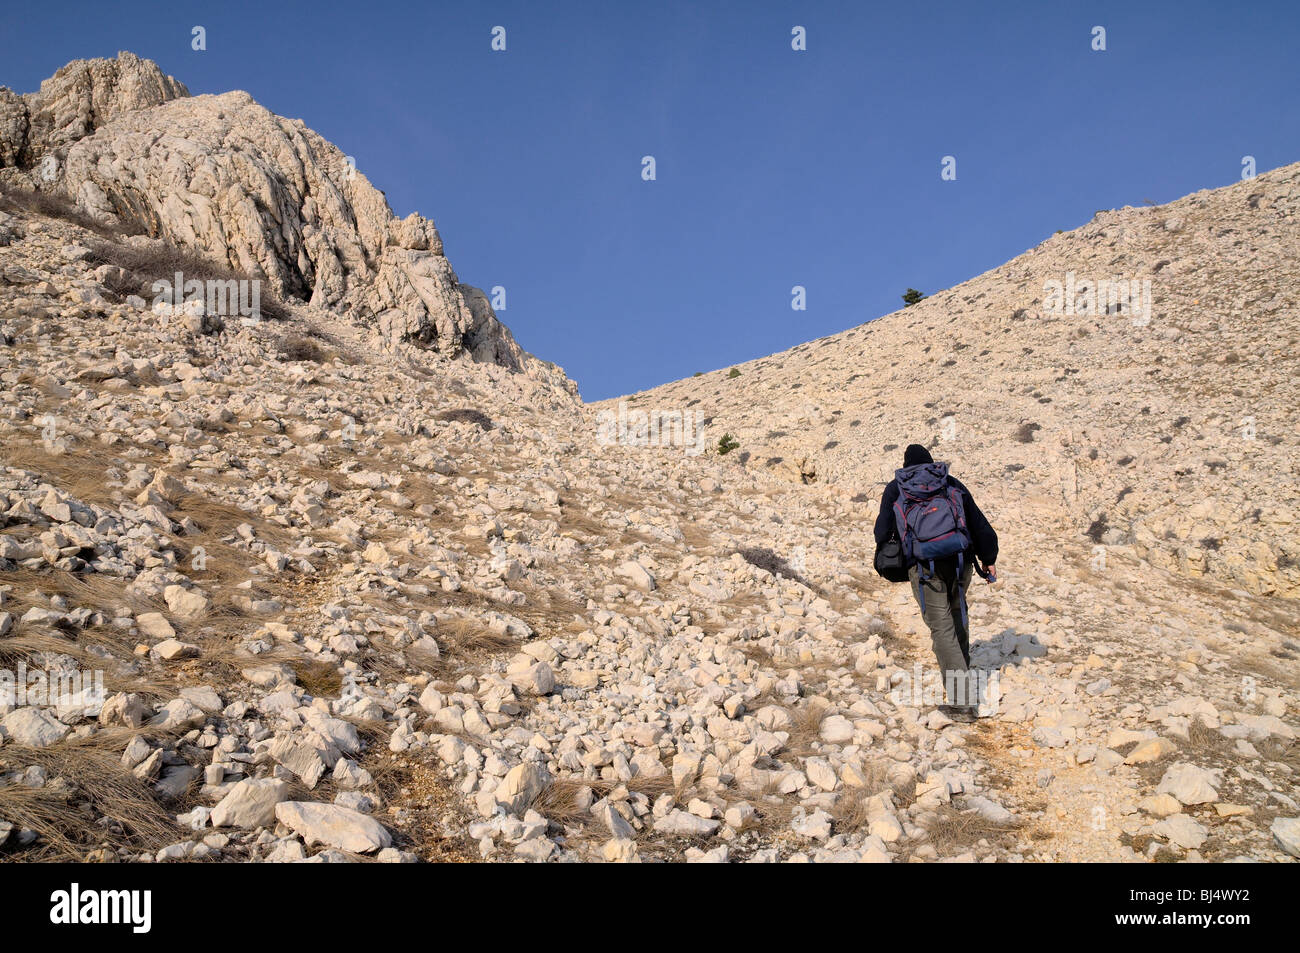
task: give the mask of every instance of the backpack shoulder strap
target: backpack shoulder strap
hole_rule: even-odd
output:
[[[905,509],[903,504],[904,499],[901,494],[893,504],[893,509],[895,521],[895,529],[899,539],[905,562],[911,561],[911,540],[908,531]]]

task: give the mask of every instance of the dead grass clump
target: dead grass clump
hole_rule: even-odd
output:
[[[320,481],[328,483],[330,495],[337,496],[349,491],[352,487],[338,470],[338,465],[330,454],[321,456],[321,464],[303,463],[294,468],[291,479],[303,485]],[[409,487],[404,485],[402,489],[407,495],[411,495]],[[415,499],[416,504],[424,501]]]
[[[557,589],[520,585],[515,590],[525,592],[527,600],[523,605],[514,607],[512,611],[542,637],[555,633],[581,631],[585,626],[581,618],[585,612],[586,602]]]
[[[768,834],[775,834],[788,831],[795,818],[794,803],[779,793],[779,783],[775,778],[771,778],[761,787],[760,796],[750,801],[755,810],[755,816],[752,821],[753,827],[760,832]]]
[[[561,532],[569,534],[578,533],[601,540],[614,535],[614,529],[590,513],[570,504],[563,504],[558,525]]]
[[[1188,727],[1188,733],[1187,746],[1201,751],[1217,752],[1229,747],[1229,740],[1218,730],[1210,727],[1201,718],[1197,717],[1191,720]]]
[[[52,571],[32,579],[36,588],[50,595],[62,595],[75,607],[86,607],[101,610],[124,607],[134,613],[155,611],[167,612],[165,601],[159,597],[146,597],[127,590],[128,580],[122,577],[96,572],[72,573],[60,571]]]
[[[913,778],[904,781],[899,779],[889,785],[900,808],[908,808],[915,804],[917,799],[916,795],[917,779]]]
[[[456,512],[454,499],[447,488],[436,484],[417,472],[404,482],[400,491],[413,501],[414,506],[428,505],[433,508],[433,514],[421,517],[422,524],[434,529],[457,530],[463,527],[464,521]]]
[[[891,786],[888,781],[888,764],[882,760],[878,760],[859,765],[858,769],[864,780],[864,785],[860,790],[867,796],[884,791]]]
[[[153,287],[157,281],[173,282],[177,273],[182,274],[187,284],[191,281],[227,283],[258,280],[258,309],[261,317],[274,320],[283,320],[289,317],[287,309],[267,287],[266,283],[232,267],[162,241],[134,245],[107,241],[96,243],[91,249],[94,263],[115,265],[124,271],[128,277],[115,283],[110,289],[121,295],[136,294],[150,301],[158,294]],[[227,286],[227,306],[233,296],[237,306],[240,292]]]
[[[1261,754],[1266,760],[1284,763],[1291,768],[1293,774],[1300,773],[1300,745],[1293,740],[1284,739],[1277,736],[1272,736],[1258,743],[1257,747]]]
[[[133,691],[152,697],[162,697],[175,691],[170,679],[153,675],[124,675],[117,666],[107,663],[101,652],[107,650],[116,658],[131,658],[137,640],[126,631],[107,624],[88,628],[24,623],[20,621],[12,632],[0,642],[0,668],[14,669],[19,662],[31,663],[43,656],[69,656],[83,672],[101,672],[106,693]],[[73,608],[90,608],[109,614],[115,609],[124,608],[131,612],[160,611],[160,602],[129,596],[124,589],[125,581],[120,578],[91,573],[75,574],[58,571],[20,571],[0,573],[0,587],[10,587],[5,609],[19,616],[32,607],[48,607],[48,598],[57,594],[66,598]]]
[[[721,604],[743,612],[750,610],[762,610],[768,605],[768,597],[763,593],[755,589],[738,588],[735,594]]]
[[[884,640],[893,639],[896,634],[892,625],[888,620],[878,616],[873,618],[868,622],[867,633],[868,636],[877,636]]]
[[[258,538],[280,547],[289,545],[293,542],[291,532],[286,528],[263,518],[257,513],[234,504],[225,502],[200,492],[191,492],[182,497],[169,515],[174,520],[179,521],[189,517],[201,530],[198,536],[184,537],[192,552],[195,546],[207,543],[219,543],[222,538],[234,535],[238,526],[248,524]],[[248,554],[236,549],[241,555],[245,567],[252,560]],[[232,549],[227,543],[223,548]]]
[[[128,740],[120,731],[101,731],[83,739],[71,739],[45,749],[10,745],[4,749],[7,768],[20,771],[31,765],[40,765],[52,779],[39,789],[15,785],[0,786],[0,815],[16,826],[36,831],[40,837],[23,859],[70,861],[85,861],[89,852],[105,847],[152,852],[184,838],[184,833],[149,788],[121,765],[120,750]],[[100,818],[109,819],[107,823],[95,823]]]
[[[476,425],[482,430],[486,431],[492,429],[493,423],[490,417],[482,411],[475,408],[457,408],[440,412],[435,415],[435,419],[448,422],[461,422]]]
[[[59,193],[23,189],[15,187],[0,188],[0,209],[12,213],[27,213],[61,220],[94,233],[105,238],[115,238],[127,235],[142,234],[144,230],[139,223],[129,218],[123,218],[112,224],[99,221],[86,213],[71,199]]]
[[[980,840],[1005,843],[1012,839],[1021,826],[1013,821],[1002,824],[991,821],[974,809],[962,811],[947,803],[921,817],[917,822],[927,833],[927,840],[941,856],[954,853],[977,845]]]
[[[585,778],[576,776],[553,778],[529,806],[551,821],[567,826],[589,831],[603,840],[608,837],[606,830],[589,811],[582,809],[578,798],[584,789],[591,788],[593,803],[608,795],[619,786],[625,786],[629,792],[642,795],[652,802],[659,797],[674,790],[670,773],[655,777],[636,776],[624,783],[597,778]]]
[[[315,342],[308,338],[298,335],[285,338],[281,341],[278,356],[279,361],[289,362],[300,361],[321,364],[329,360],[329,354]]]
[[[131,466],[140,461],[124,459],[102,451],[91,445],[78,445],[75,450],[57,454],[40,442],[22,443],[13,442],[4,447],[0,465],[30,471],[39,475],[41,480],[65,492],[75,500],[104,507],[116,507],[121,491],[109,485],[105,475],[109,470]]]
[[[594,802],[603,794],[597,793],[594,781],[581,778],[555,778],[535,797],[530,806],[548,820],[567,827],[586,828],[596,820],[589,811],[583,808],[579,802],[580,796],[584,789],[592,788]]]
[[[663,794],[672,792],[674,787],[670,772],[656,777],[637,776],[625,783],[630,791],[642,794],[649,798],[652,802]]]
[[[863,829],[870,825],[869,802],[871,795],[867,790],[859,788],[848,788],[838,796],[830,812],[835,831],[839,833],[846,833]]]
[[[105,692],[110,695],[120,691],[139,693],[150,698],[163,698],[175,692],[175,685],[166,678],[140,674],[123,675],[116,665],[106,665],[103,657],[90,649],[110,649],[117,658],[129,658],[135,640],[126,637],[114,638],[110,627],[81,632],[70,632],[64,629],[42,626],[22,625],[0,644],[0,666],[13,671],[19,662],[25,662],[30,667],[42,667],[41,659],[57,656],[71,657],[83,673],[101,672]]]
[[[1029,422],[1021,424],[1015,432],[1014,436],[1017,441],[1026,444],[1034,442],[1034,433],[1042,429],[1040,424]]]
[[[409,646],[403,653],[407,663],[417,671],[432,676],[441,676],[448,672],[448,665],[440,655],[435,657],[432,653]]]
[[[391,653],[371,649],[363,654],[360,661],[364,671],[371,672],[377,675],[382,682],[392,683],[404,681],[414,670],[406,662],[405,657],[395,656]]]
[[[678,525],[678,529],[681,533],[686,552],[706,552],[712,549],[713,543],[713,535],[705,522],[683,516],[682,520]]]
[[[806,756],[814,752],[813,744],[820,741],[821,726],[826,717],[826,704],[811,700],[791,711],[791,723],[787,730],[790,736],[786,746],[788,751],[795,756]]]
[[[288,663],[297,676],[299,685],[309,694],[318,698],[331,698],[339,696],[342,691],[342,677],[337,666],[330,663],[308,660],[296,660]]]
[[[460,616],[439,622],[437,633],[446,652],[460,663],[476,662],[516,647],[518,643],[516,639],[505,633],[492,630],[481,620],[470,617]]]

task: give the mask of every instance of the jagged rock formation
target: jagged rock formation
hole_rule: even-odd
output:
[[[976,487],[1014,540],[1021,531],[1049,528],[1097,546],[1134,553],[1154,566],[1263,594],[1300,596],[1300,357],[1300,169],[1297,163],[1228,187],[1199,192],[1164,206],[1103,211],[1084,227],[1056,235],[1004,265],[878,320],[746,364],[669,384],[638,395],[637,407],[707,407],[712,441],[730,431],[751,466],[877,499],[910,441],[927,444]],[[1077,312],[1089,307],[1083,284],[1116,278],[1150,287],[1151,301],[1099,301],[1091,313],[1062,313],[1045,283],[1076,284]]]
[[[0,165],[27,171],[30,185],[62,190],[98,219],[138,221],[152,234],[266,281],[277,295],[338,312],[375,329],[390,346],[407,342],[452,356],[467,354],[514,370],[555,377],[555,371],[523,352],[480,291],[457,281],[433,222],[416,214],[397,220],[380,192],[336,148],[299,121],[276,116],[242,92],[196,97],[152,63],[123,52],[116,60],[74,61],[26,97],[0,89]],[[54,156],[52,179],[40,166],[46,156]]]
[[[30,167],[47,155],[61,155],[69,146],[107,123],[131,112],[148,108],[189,94],[185,86],[171,77],[163,74],[155,64],[124,51],[114,60],[80,60],[69,63],[44,82],[37,93],[20,96],[5,88],[0,88],[0,166]]]

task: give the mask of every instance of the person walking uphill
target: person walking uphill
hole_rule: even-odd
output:
[[[952,720],[968,723],[976,720],[979,700],[972,689],[966,593],[973,570],[993,583],[998,552],[998,536],[964,485],[948,473],[948,463],[936,463],[927,449],[914,443],[905,449],[903,464],[884,491],[874,533],[877,546],[876,569],[891,581],[909,581],[931,636],[947,703],[939,709]]]

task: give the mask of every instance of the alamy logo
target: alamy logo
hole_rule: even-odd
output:
[[[153,307],[169,306],[175,311],[181,311],[189,302],[202,302],[206,315],[239,316],[256,321],[260,319],[260,279],[231,279],[185,280],[183,273],[177,271],[172,282],[162,278],[152,283],[151,289],[154,293]]]
[[[151,925],[152,891],[148,890],[82,890],[75,881],[68,890],[54,891],[51,895],[50,923],[58,925],[90,924],[94,925],[129,924],[135,934],[150,933]]]
[[[629,410],[626,401],[620,401],[617,412],[609,409],[601,410],[598,416],[597,441],[601,446],[616,444],[628,446],[682,448],[687,455],[695,456],[703,451],[704,445],[700,430],[701,421],[697,412],[689,410]]]
[[[27,706],[94,707],[101,705],[105,699],[103,672],[98,670],[89,672],[60,670],[28,669],[25,662],[19,662],[16,671],[0,668],[0,705],[19,707]]]
[[[1076,279],[1074,271],[1066,272],[1064,283],[1050,278],[1043,285],[1043,310],[1048,313],[1070,315],[1086,315],[1127,313],[1132,315],[1132,324],[1138,328],[1150,323],[1152,298],[1152,279],[1132,279],[1112,278],[1094,279],[1086,278]]]
[[[1000,703],[1000,680],[998,672],[972,668],[962,673],[951,671],[942,672],[929,668],[923,669],[918,662],[911,673],[903,672],[900,680],[891,687],[889,698],[897,707],[926,707],[946,704],[978,706],[987,713],[995,713]]]

